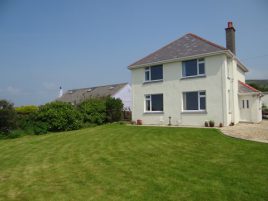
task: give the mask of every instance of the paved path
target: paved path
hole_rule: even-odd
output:
[[[258,124],[240,123],[234,126],[230,126],[221,128],[220,130],[226,135],[238,138],[249,140],[261,142],[268,143],[268,120],[263,120],[262,122]]]

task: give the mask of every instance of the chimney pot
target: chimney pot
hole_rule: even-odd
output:
[[[230,20],[228,23],[228,28],[233,28],[233,24]]]

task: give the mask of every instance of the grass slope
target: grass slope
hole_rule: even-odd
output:
[[[238,140],[221,135],[217,130],[211,129],[140,127],[118,125],[107,125],[78,131],[38,136],[28,136],[17,139],[0,141],[0,200],[123,200],[141,201],[146,200],[239,200],[264,200],[268,198],[268,145],[260,143]]]

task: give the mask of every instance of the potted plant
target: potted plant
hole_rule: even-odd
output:
[[[213,120],[210,120],[209,122],[209,126],[212,127],[214,127],[215,123]]]
[[[206,126],[204,127],[209,127],[209,125],[208,121],[205,121],[204,125]]]
[[[138,119],[137,121],[137,125],[142,125],[142,120]]]

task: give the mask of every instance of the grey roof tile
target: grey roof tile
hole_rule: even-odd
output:
[[[64,93],[63,96],[55,100],[57,101],[68,102],[76,104],[78,104],[85,100],[92,98],[100,98],[105,97],[112,96],[120,90],[126,85],[129,83],[121,83],[119,84],[115,84],[102,86],[98,86],[85,88],[69,90]]]
[[[134,63],[129,66],[130,67],[148,64],[156,62],[159,62],[167,60],[183,58],[184,57],[191,56],[208,53],[219,52],[217,51],[227,50],[227,49],[223,47],[209,41],[191,33],[188,33],[182,37],[172,42],[156,51],[140,60]]]

